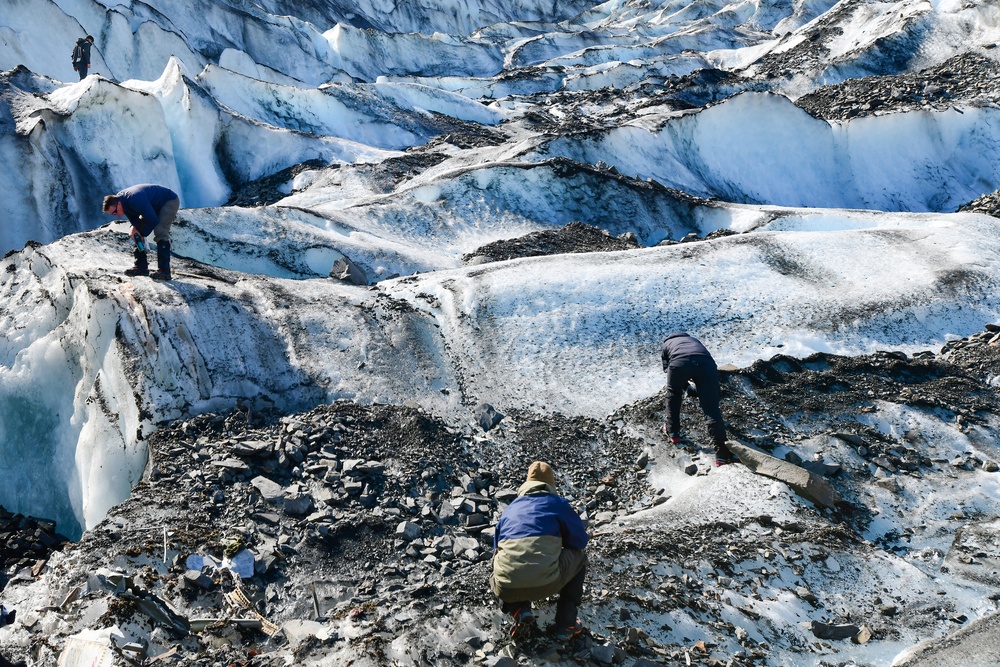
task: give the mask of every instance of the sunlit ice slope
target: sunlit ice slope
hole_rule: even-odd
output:
[[[5,446],[1,456],[9,481],[0,492],[0,503],[13,510],[54,515],[68,533],[95,524],[109,507],[125,498],[146,464],[143,439],[160,421],[238,405],[298,409],[342,397],[367,402],[416,402],[433,413],[464,421],[478,402],[601,417],[614,408],[656,392],[663,382],[658,356],[659,341],[671,330],[687,330],[707,341],[719,361],[742,365],[777,352],[804,354],[817,350],[848,353],[887,349],[916,350],[977,329],[1000,316],[997,285],[1000,225],[986,216],[891,214],[735,207],[732,218],[758,231],[707,241],[625,252],[545,257],[433,272],[358,287],[310,275],[301,248],[337,257],[337,236],[304,224],[293,234],[237,226],[227,240],[200,229],[242,223],[224,215],[186,217],[178,223],[178,236],[226,245],[228,271],[178,259],[176,280],[166,285],[120,275],[131,261],[124,224],[115,224],[7,255],[0,273],[0,322],[5,332],[0,369],[0,400]]]
[[[160,421],[245,401],[293,409],[344,396],[362,400],[417,401],[433,412],[456,416],[479,400],[594,415],[657,390],[656,348],[664,332],[683,327],[705,338],[725,361],[742,364],[778,351],[918,349],[994,321],[994,227],[989,218],[774,209],[775,205],[943,212],[998,187],[996,107],[967,105],[831,123],[810,117],[777,94],[749,93],[686,111],[628,101],[711,63],[733,75],[732,91],[753,78],[788,96],[849,76],[912,70],[996,42],[996,7],[988,2],[773,2],[457,3],[432,7],[271,2],[109,5],[91,0],[41,0],[12,4],[1,15],[0,152],[8,168],[0,173],[0,249],[18,251],[6,258],[4,354],[0,374],[12,466],[36,488],[47,467],[55,481],[40,500],[14,484],[5,505],[88,527],[137,480],[144,462],[142,437]],[[131,257],[120,226],[102,229],[101,197],[142,180],[178,190],[185,208],[177,228],[177,255],[217,267],[209,278],[197,262],[172,286],[120,278]],[[522,260],[462,268],[461,255],[479,244],[575,220],[635,234],[645,245],[725,228],[751,235],[624,253]],[[289,187],[287,200],[261,211],[217,208],[246,185],[310,159],[327,164]],[[383,172],[364,180],[365,167],[407,157],[435,141],[432,167],[392,182]],[[367,265],[377,289],[348,287],[324,279],[331,261],[343,254]],[[92,76],[78,84],[66,57],[75,39],[88,32],[96,36]],[[759,207],[687,202],[664,187]],[[467,147],[460,135],[483,135],[495,129],[486,146]],[[611,91],[576,109],[576,92]],[[575,116],[587,123],[571,130],[554,122]],[[20,456],[36,440],[39,459]],[[536,110],[556,120],[536,125]]]

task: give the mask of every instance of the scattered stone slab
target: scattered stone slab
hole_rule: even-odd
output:
[[[810,629],[814,636],[821,639],[837,640],[851,638],[858,634],[861,630],[860,626],[852,624],[828,624],[813,620],[809,624]]]
[[[894,667],[940,667],[944,665],[954,665],[964,667],[995,667],[998,663],[998,646],[1000,646],[1000,612],[995,612],[951,634],[922,643],[913,648],[894,662]]]
[[[1000,539],[1000,520],[967,523],[958,529],[944,561],[952,571],[972,580],[984,583],[994,587],[1000,587],[1000,555],[997,551],[996,545]]]
[[[480,427],[483,431],[488,432],[497,426],[503,419],[505,415],[499,412],[491,405],[487,403],[480,403],[476,409],[477,421]]]
[[[727,445],[746,467],[754,473],[782,481],[802,497],[821,507],[832,508],[841,502],[840,494],[821,477],[801,467],[779,459],[735,440],[729,440]]]
[[[369,281],[365,271],[349,258],[345,255],[337,259],[334,263],[329,274],[330,278],[340,280],[351,284],[364,286],[368,285]]]
[[[261,495],[266,502],[271,503],[276,503],[282,500],[284,495],[284,490],[282,486],[263,476],[259,476],[252,479],[250,483]]]

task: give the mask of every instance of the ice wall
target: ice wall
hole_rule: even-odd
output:
[[[898,211],[951,211],[987,192],[1000,188],[1000,166],[994,158],[1000,149],[1000,110],[990,107],[899,113],[833,123],[813,118],[781,95],[745,93],[698,113],[652,115],[626,126],[555,139],[539,152],[543,155],[559,155],[590,163],[602,161],[616,166],[621,172],[646,177],[693,194],[743,203]]]
[[[0,293],[8,306],[0,310],[0,329],[5,332],[0,360],[0,466],[4,471],[4,483],[0,487],[0,503],[10,510],[53,519],[62,533],[72,538],[102,519],[110,507],[128,497],[133,485],[139,480],[146,462],[146,445],[135,437],[141,423],[133,394],[122,368],[129,363],[116,340],[118,312],[105,293],[92,291],[86,282],[61,270],[43,249],[31,247],[5,260],[0,283]]]

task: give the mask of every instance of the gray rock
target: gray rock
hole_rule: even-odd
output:
[[[509,488],[502,488],[494,494],[494,499],[503,503],[509,503],[517,498],[517,490]]]
[[[284,510],[287,514],[295,516],[303,516],[312,512],[314,508],[313,498],[309,494],[301,493],[291,493],[284,498]]]
[[[232,451],[238,456],[249,457],[261,457],[270,455],[274,450],[270,442],[254,440],[237,442]]]
[[[456,514],[454,505],[449,500],[443,500],[438,513],[438,522],[443,524],[453,520]]]
[[[369,281],[366,272],[345,255],[336,260],[333,265],[329,274],[329,277],[356,285],[368,285]]]
[[[212,462],[213,466],[218,467],[235,474],[242,474],[249,473],[249,468],[246,463],[239,459],[231,458]]]
[[[815,620],[810,622],[810,629],[814,636],[820,639],[844,639],[853,637],[859,633],[861,627],[851,624],[843,624],[839,625],[823,623]]]
[[[488,432],[497,426],[503,419],[505,415],[495,410],[493,406],[487,403],[480,403],[476,409],[477,422],[484,432]]]
[[[258,476],[251,480],[250,484],[258,491],[266,502],[273,503],[279,502],[283,496],[283,488],[278,484],[267,478],[262,476]]]
[[[964,667],[994,667],[997,663],[997,647],[1000,643],[1000,612],[994,612],[957,631],[942,637],[927,641],[902,661],[895,663],[896,667],[938,667],[946,665],[960,665]]]
[[[615,647],[611,645],[600,645],[592,647],[591,651],[591,658],[602,664],[612,664],[615,656]]]
[[[795,590],[795,594],[800,598],[810,603],[814,603],[818,602],[818,597],[807,588],[803,586],[798,586]]]
[[[739,457],[741,462],[752,472],[784,482],[799,495],[821,507],[835,507],[841,500],[838,492],[827,482],[819,476],[791,463],[781,460],[734,440],[729,440],[727,445],[731,451]]]
[[[187,570],[184,574],[185,581],[198,587],[205,590],[209,590],[214,586],[214,582],[209,576],[202,572],[197,570]]]
[[[479,541],[475,538],[462,536],[458,536],[454,538],[453,550],[456,554],[470,550],[474,551],[478,551],[481,549]]]
[[[410,521],[404,521],[397,525],[396,535],[401,537],[405,540],[411,542],[420,537],[422,532],[419,525]]]

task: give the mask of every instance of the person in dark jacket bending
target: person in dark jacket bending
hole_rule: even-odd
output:
[[[664,433],[669,435],[672,443],[680,444],[680,411],[682,400],[690,382],[694,383],[701,408],[706,417],[707,426],[716,450],[716,465],[722,465],[734,462],[735,458],[726,445],[726,429],[720,408],[720,387],[717,366],[710,353],[698,339],[684,332],[669,334],[664,341],[661,354],[663,371],[667,374],[667,392],[666,397],[667,421],[663,427]]]
[[[91,47],[94,42],[94,38],[88,34],[85,38],[78,38],[72,54],[72,61],[73,69],[78,72],[80,80],[83,80],[88,74],[91,62]]]
[[[134,252],[135,264],[132,268],[125,271],[126,275],[133,276],[148,275],[155,280],[171,280],[170,263],[170,228],[179,208],[179,197],[171,190],[163,186],[151,184],[142,184],[129,187],[114,195],[109,195],[104,198],[103,207],[104,212],[116,216],[125,215],[133,225],[129,235],[137,245]],[[157,245],[157,258],[158,270],[150,275],[145,246],[145,238],[150,232],[154,232],[154,239]]]
[[[582,597],[587,561],[585,550],[588,539],[582,520],[566,500],[556,494],[554,472],[547,463],[536,461],[530,465],[525,483],[518,489],[518,496],[503,512],[497,526],[494,539],[493,571],[490,580],[490,588],[500,600],[502,610],[513,617],[512,637],[520,637],[530,633],[535,627],[531,602],[559,593],[554,628],[556,639],[566,642],[583,630],[576,616]]]

